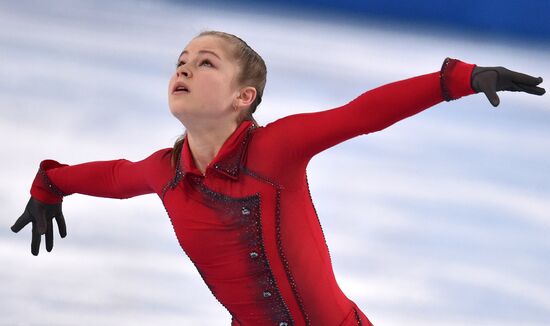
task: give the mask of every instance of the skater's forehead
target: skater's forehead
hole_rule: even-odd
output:
[[[222,60],[220,56],[213,50],[209,49],[203,49],[196,52],[199,54],[203,54],[205,53],[210,54],[216,57],[220,60]],[[180,57],[184,55],[185,54],[189,54],[189,52],[188,50],[184,50],[180,55]]]
[[[191,42],[190,41],[180,55],[180,57],[186,54],[210,54],[216,57],[220,60],[225,57],[224,47],[223,41],[216,37],[206,36],[194,38]]]

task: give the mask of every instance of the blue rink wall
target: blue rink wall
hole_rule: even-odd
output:
[[[452,0],[446,1],[424,0],[414,0],[410,1],[394,0],[375,1],[365,0],[304,0],[300,1],[286,0],[277,1],[265,0],[243,0],[229,2],[233,4],[239,3],[251,8],[259,6],[266,8],[287,10],[294,9],[299,13],[339,13],[348,17],[376,19],[380,19],[392,22],[437,25],[443,28],[458,29],[461,33],[468,32],[473,33],[490,34],[500,38],[521,39],[532,41],[550,42],[550,1],[546,0]],[[212,2],[228,4],[228,2],[216,0],[209,0]]]

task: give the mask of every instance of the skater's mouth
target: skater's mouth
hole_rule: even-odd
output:
[[[178,82],[175,82],[172,88],[172,94],[176,94],[189,93],[190,91],[187,85],[184,83],[180,81],[176,81]]]

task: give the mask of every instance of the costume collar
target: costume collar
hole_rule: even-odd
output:
[[[206,168],[205,174],[212,169],[232,179],[237,179],[242,165],[244,163],[245,155],[250,133],[255,127],[252,121],[244,120],[224,143],[213,160]],[[184,174],[190,173],[202,176],[202,174],[195,164],[189,146],[187,137],[185,137],[178,166],[179,170]]]

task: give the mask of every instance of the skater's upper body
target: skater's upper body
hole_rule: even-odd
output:
[[[314,155],[347,139],[380,130],[438,103],[483,91],[494,105],[497,90],[518,90],[541,95],[545,90],[535,86],[543,80],[505,70],[484,68],[447,58],[440,70],[382,86],[362,94],[348,104],[325,111],[292,115],[262,126],[257,125],[252,116],[261,100],[266,79],[265,65],[261,57],[237,37],[224,33],[208,32],[193,39],[180,55],[176,69],[169,82],[168,93],[170,111],[186,129],[184,136],[172,147],[159,150],[139,162],[120,160],[93,162],[69,166],[50,160],[43,161],[31,190],[32,199],[23,215],[12,229],[18,232],[27,222],[33,222],[33,253],[38,254],[41,233],[45,233],[48,251],[53,245],[51,218],[60,215],[60,202],[64,196],[75,193],[106,197],[123,198],[156,192],[165,207],[179,242],[216,298],[229,310],[235,325],[371,325],[366,316],[339,288],[333,273],[329,252],[309,191],[306,173],[307,164]],[[327,172],[327,178],[338,178],[336,168]],[[40,213],[49,209],[51,214]]]

